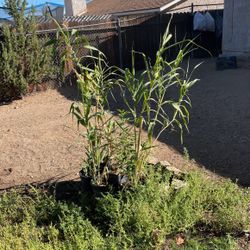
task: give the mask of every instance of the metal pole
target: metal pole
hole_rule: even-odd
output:
[[[192,2],[191,7],[191,16],[193,17],[194,15],[194,5]],[[194,35],[193,32],[193,24],[190,26],[192,27],[191,30],[191,39],[193,40]],[[192,50],[190,57],[193,58],[194,56],[194,51]],[[192,24],[193,22],[193,18],[192,19]]]
[[[117,18],[117,28],[118,34],[119,50],[119,64],[120,68],[123,68],[123,52],[122,54],[123,50],[122,38],[121,31],[120,18]]]

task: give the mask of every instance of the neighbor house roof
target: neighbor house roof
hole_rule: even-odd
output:
[[[133,14],[160,12],[172,8],[176,5],[181,3],[185,1],[186,0],[93,0],[87,4],[87,14],[93,14],[98,15],[103,14],[126,15]]]
[[[194,12],[201,11],[211,10],[224,9],[224,0],[186,0],[181,3],[177,5],[168,12],[170,12],[174,13],[191,12],[191,7],[193,3],[193,10]]]

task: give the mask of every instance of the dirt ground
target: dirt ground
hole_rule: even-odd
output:
[[[37,93],[26,97],[22,100],[18,100],[8,105],[0,106],[0,189],[3,189],[23,184],[51,182],[73,179],[77,179],[79,170],[81,169],[81,165],[84,158],[84,139],[76,126],[76,122],[69,113],[69,109],[73,99],[76,94],[70,88],[62,90],[63,94],[55,90],[48,90],[45,92]],[[158,156],[158,160],[167,160],[172,164],[187,167],[193,164],[186,161],[178,152],[162,143],[158,143],[160,152],[165,152]]]
[[[238,179],[241,184],[250,185],[250,68],[246,64],[237,70],[215,71],[215,63],[213,59],[206,61],[198,70],[196,76],[202,80],[191,92],[193,107],[191,112],[190,133],[184,136],[184,144],[190,155],[197,163],[189,162],[182,156],[183,148],[177,135],[163,135],[154,156],[160,160],[167,160],[171,165],[181,168],[203,167],[222,176]],[[68,91],[49,90],[48,91],[35,94],[7,105],[0,106],[0,189],[22,184],[52,181],[77,178],[84,155],[84,141],[71,117],[68,113],[73,97]]]

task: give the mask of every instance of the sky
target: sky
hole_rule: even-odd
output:
[[[49,1],[43,0],[27,0],[27,7],[40,5],[41,4],[45,4],[46,2],[49,3],[51,2],[52,3],[64,5],[64,0],[53,0]],[[1,18],[5,19],[9,19],[10,18],[8,14],[4,9],[0,9],[0,20]],[[5,1],[4,0],[0,0],[0,6],[3,6]],[[40,9],[38,9],[37,10],[40,14]]]
[[[52,1],[48,0],[47,1],[45,0],[27,0],[28,4],[28,6],[33,5],[37,5],[42,4],[48,2],[52,2],[58,4],[63,4],[64,6],[64,0],[50,0]],[[4,0],[0,0],[0,6],[3,6],[5,1]]]
[[[33,5],[33,6],[37,6],[42,4],[49,3],[64,5],[64,0],[27,0],[27,7],[29,7]],[[0,8],[0,20],[2,18],[8,19],[9,17],[9,16],[6,11]],[[0,7],[3,6],[4,6],[5,1],[4,0],[0,0]],[[41,9],[39,8],[37,9],[40,14]],[[92,0],[86,0],[87,3],[91,1]]]

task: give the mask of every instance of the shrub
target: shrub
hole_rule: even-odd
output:
[[[53,53],[51,48],[45,45],[47,39],[41,40],[36,32],[36,21],[32,13],[29,17],[25,17],[26,1],[16,0],[10,0],[5,3],[6,7],[9,11],[9,15],[13,18],[13,25],[4,25],[2,31],[2,40],[0,44],[1,55],[0,56],[0,69],[1,73],[0,86],[0,101],[8,101],[20,97],[27,92],[28,85],[30,84],[35,85],[43,82],[46,78],[50,78],[54,73],[55,67],[54,69],[52,57]]]

